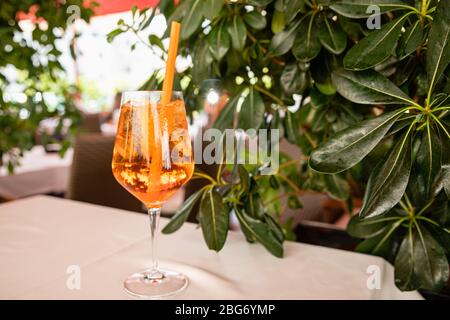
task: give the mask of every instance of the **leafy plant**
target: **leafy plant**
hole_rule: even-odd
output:
[[[79,17],[87,21],[93,13],[92,8],[96,3],[92,2],[90,7],[83,6],[83,0],[68,0],[64,2],[36,0],[2,0],[0,4],[0,41],[1,45],[0,54],[0,166],[6,166],[11,173],[19,162],[24,150],[28,150],[36,144],[36,133],[40,122],[45,119],[52,118],[56,119],[59,123],[56,127],[56,134],[61,133],[65,121],[70,120],[69,133],[73,133],[80,123],[80,114],[74,104],[74,97],[77,93],[77,89],[62,79],[63,75],[63,68],[58,59],[61,54],[54,42],[63,37],[66,29],[72,20],[69,15],[79,13]],[[17,101],[11,98],[11,92],[14,84],[26,97],[24,101]],[[24,22],[32,29],[31,38],[27,36],[24,25],[20,23],[21,14],[29,14],[32,19]],[[55,96],[56,103],[49,104],[43,96],[43,92],[52,92]],[[63,140],[61,153],[65,152],[70,144],[68,140]],[[13,70],[17,75],[16,79],[7,76],[7,72]],[[43,135],[42,143],[51,142],[50,137]],[[74,6],[78,8],[77,12],[73,11]],[[17,93],[17,89],[12,92]]]
[[[163,0],[158,6],[169,22],[176,19],[184,25],[181,40],[181,54],[192,58],[193,64],[179,76],[191,108],[199,108],[198,97],[207,79],[218,78],[231,97],[215,123],[215,128],[278,128],[289,142],[297,145],[304,155],[299,159],[291,159],[283,154],[279,171],[272,176],[261,176],[258,171],[265,163],[249,168],[238,164],[220,169],[216,180],[199,172],[195,177],[208,179],[211,183],[187,200],[184,207],[162,231],[169,233],[179,228],[195,202],[200,201],[199,221],[209,249],[219,250],[223,247],[228,227],[228,216],[233,209],[248,241],[261,243],[276,256],[281,256],[283,238],[291,238],[288,225],[279,223],[283,208],[280,198],[287,197],[292,208],[301,206],[298,196],[305,190],[324,192],[345,203],[350,212],[353,205],[352,199],[365,190],[361,214],[352,218],[347,231],[353,236],[364,239],[358,247],[358,251],[384,256],[394,263],[396,284],[402,291],[423,288],[439,291],[449,278],[450,221],[449,216],[450,174],[450,97],[449,66],[450,58],[450,2],[442,0],[255,0],[233,2],[218,0],[183,0],[176,6],[173,1]],[[367,18],[378,20],[380,28],[368,29]],[[154,75],[147,84],[152,89],[160,86]],[[375,4],[381,15],[371,15],[369,10]],[[237,121],[233,117],[238,110]]]

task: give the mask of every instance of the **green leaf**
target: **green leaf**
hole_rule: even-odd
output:
[[[223,24],[220,25],[220,26],[213,28],[209,35],[207,39],[210,46],[210,51],[214,58],[219,61],[223,58],[230,48],[230,37]]]
[[[234,49],[240,51],[244,48],[247,35],[246,32],[247,32],[246,27],[243,20],[240,16],[236,15],[235,15],[230,22],[227,23],[227,30],[231,38],[231,42]]]
[[[7,170],[9,174],[13,174],[14,170],[14,163],[10,161],[9,161],[7,165]]]
[[[410,228],[407,235],[402,242],[395,260],[395,281],[398,288],[403,291],[408,291],[420,288],[437,291],[443,288],[447,282],[449,277],[449,264],[443,248],[431,235],[426,229],[417,224],[416,228]]]
[[[159,10],[165,15],[166,15],[166,11],[172,11],[174,6],[174,4],[173,0],[160,0],[158,6]]]
[[[250,90],[243,103],[240,110],[238,120],[238,127],[245,130],[252,128],[254,129],[258,129],[262,123],[264,115],[265,109],[264,103],[262,98],[258,91],[257,91],[252,87],[250,87]]]
[[[367,188],[368,195],[365,199],[360,213],[361,217],[370,217],[379,215],[389,210],[397,204],[401,199],[406,190],[408,183],[411,170],[411,137],[409,129],[399,140],[392,149],[389,155],[386,159],[382,159],[377,167],[372,172],[370,180],[370,184]]]
[[[397,58],[402,59],[414,52],[418,46],[422,43],[423,35],[423,29],[419,19],[416,22],[409,26],[401,37],[398,44],[397,51]]]
[[[336,93],[336,89],[332,83],[323,83],[316,82],[315,85],[320,92],[325,95],[333,95]]]
[[[222,131],[226,129],[230,129],[234,127],[234,118],[237,106],[238,103],[241,96],[242,95],[238,94],[237,95],[228,101],[226,106],[222,109],[219,115],[214,123],[213,127]]]
[[[426,53],[426,69],[430,84],[429,92],[431,92],[447,66],[450,62],[450,1],[440,1],[437,7],[436,12],[429,35],[428,42],[428,49]]]
[[[219,251],[222,249],[225,243],[228,232],[229,224],[229,209],[224,204],[221,195],[212,188],[204,193],[200,206],[200,223],[205,241],[209,249]]]
[[[143,30],[147,28],[149,26],[153,19],[155,15],[156,11],[154,8],[146,19],[145,16],[145,12],[144,14],[144,18],[140,24],[139,26],[139,30]]]
[[[152,33],[149,37],[149,41],[151,45],[153,45],[157,46],[163,51],[165,51],[164,45],[159,37],[153,34]]]
[[[319,133],[320,131],[324,130],[327,125],[328,125],[328,121],[326,120],[326,116],[327,112],[326,108],[320,108],[314,113],[314,117],[313,117],[311,130],[315,133]]]
[[[132,15],[134,17],[136,12],[138,11],[138,7],[135,5],[133,5],[131,9]]]
[[[298,21],[291,25],[288,29],[278,33],[273,37],[269,46],[269,52],[274,55],[279,56],[284,54],[288,52],[292,48],[297,30],[300,24],[301,20]]]
[[[262,15],[259,11],[255,10],[245,14],[243,15],[244,20],[248,25],[256,30],[261,30],[265,28],[267,24],[266,17]]]
[[[270,252],[277,257],[283,257],[283,248],[282,243],[270,230],[269,226],[258,220],[254,219],[242,212],[237,211],[236,214],[240,223],[242,229],[246,232],[250,234],[254,239],[260,243]]]
[[[415,274],[415,269],[418,269],[415,265],[416,259],[415,251],[414,251],[417,246],[418,240],[418,234],[416,229],[409,228],[408,232],[401,244],[397,255],[395,261],[394,265],[395,279],[395,283],[398,288],[403,291],[410,291],[418,289],[420,285],[417,278]]]
[[[347,36],[340,26],[336,23],[325,18],[324,18],[319,28],[319,38],[321,43],[325,48],[327,50],[331,53],[338,55],[344,51],[347,45]]]
[[[401,224],[403,222],[399,220],[394,222],[387,225],[385,223],[385,228],[381,229],[381,232],[372,237],[367,238],[356,247],[355,251],[384,257],[389,258],[392,254],[393,249],[394,245],[393,242],[393,238],[394,233]]]
[[[444,228],[432,225],[430,225],[428,229],[432,235],[435,240],[439,242],[442,247],[445,251],[447,256],[449,256],[450,254],[450,235],[449,230]],[[450,211],[450,208],[447,209]]]
[[[295,195],[292,195],[288,197],[288,204],[289,208],[294,209],[298,209],[303,208],[303,206],[299,199],[300,198]]]
[[[336,174],[325,174],[324,176],[324,180],[327,192],[333,198],[339,201],[343,201],[349,198],[350,194],[350,187],[346,180],[345,180],[338,175]]]
[[[433,203],[425,210],[424,215],[428,217],[433,220],[439,224],[439,226],[429,225],[430,227],[434,227],[441,230],[442,232],[447,234],[446,238],[449,242],[445,241],[445,242],[450,244],[450,232],[446,233],[450,230],[449,228],[446,232],[441,226],[445,226],[450,227],[450,202],[445,192],[439,192],[430,200]],[[450,253],[450,245],[443,247]],[[427,204],[423,205],[426,206]]]
[[[204,41],[197,41],[194,47],[193,63],[192,70],[192,77],[194,82],[198,84],[198,83],[202,83],[203,80],[209,78],[210,72],[210,67],[214,60],[208,43]]]
[[[269,183],[272,189],[277,190],[281,187],[280,186],[278,181],[276,177],[277,176],[271,175],[269,179]]]
[[[345,68],[355,70],[363,70],[371,68],[384,61],[392,54],[396,45],[404,23],[408,15],[404,15],[386,24],[380,29],[373,31],[350,49],[345,56],[343,62]]]
[[[441,142],[437,134],[434,129],[427,125],[422,135],[420,142],[420,146],[416,155],[416,178],[418,181],[418,186],[422,195],[427,199],[431,196],[432,188],[441,169]]]
[[[291,112],[287,111],[284,120],[284,126],[286,134],[286,137],[289,142],[293,144],[297,144],[298,140],[299,133],[299,129],[296,118]]]
[[[338,18],[338,22],[341,27],[351,40],[355,42],[359,41],[360,37],[361,37],[362,29],[361,25],[357,22],[351,19],[343,17],[344,16],[339,16]]]
[[[284,91],[287,95],[291,95],[297,93],[301,93],[308,87],[309,83],[309,79],[308,74],[300,69],[297,63],[292,63],[287,65],[284,69],[280,77],[280,82],[282,87]]]
[[[365,18],[370,16],[373,14],[372,11],[367,11],[368,6],[376,5],[380,9],[380,13],[390,12],[391,11],[403,9],[411,9],[411,6],[406,5],[405,3],[399,0],[339,0],[333,2],[330,6],[331,9],[343,16],[351,18]]]
[[[321,48],[321,43],[319,40],[319,32],[317,26],[315,22],[315,15],[311,14],[310,16],[302,20],[300,25],[292,48],[292,52],[298,60],[306,62],[311,60],[316,57],[319,53]]]
[[[305,8],[305,4],[304,0],[284,0],[285,2],[285,7],[284,11],[285,15],[285,20],[288,25],[296,16],[299,13]]]
[[[227,69],[225,75],[228,76],[232,75],[239,72],[239,69],[245,65],[247,60],[243,59],[243,53],[232,49],[230,50],[229,50],[226,56],[225,55]]]
[[[201,197],[203,195],[204,189],[200,189],[189,197],[184,203],[183,205],[171,219],[167,225],[160,231],[164,234],[169,234],[174,232],[178,230],[184,223],[187,219],[192,209],[195,204]]]
[[[358,238],[371,238],[376,236],[384,232],[389,225],[402,218],[395,209],[381,216],[372,217],[368,218],[364,218],[358,215],[354,215],[350,220],[347,226],[347,232],[352,236]]]
[[[326,105],[330,102],[331,98],[329,95],[322,94],[322,92],[314,88],[310,90],[310,92],[311,106],[315,108],[320,108]],[[317,87],[317,82],[316,85]]]
[[[286,2],[288,1],[284,0],[275,0],[274,7],[274,8],[276,11],[283,12],[286,8]]]
[[[189,38],[199,27],[203,19],[203,10],[204,0],[186,0],[190,2],[189,3],[185,16],[183,17],[181,30],[180,35],[181,40],[185,40]]]
[[[450,144],[450,139],[445,133],[440,131],[440,135],[442,150],[445,152],[442,152],[441,157],[442,170],[442,174],[443,188],[449,200],[450,198]],[[449,131],[450,133],[450,128],[446,127],[448,133]]]
[[[247,228],[245,224],[240,223],[240,228],[244,235],[246,239],[249,243],[253,243],[256,241],[257,241],[254,235],[254,233],[252,233],[251,229]],[[238,216],[238,221],[240,221],[240,219],[239,217],[243,214],[241,210],[236,207],[235,206],[234,213],[235,211],[237,218]]]
[[[270,215],[269,214],[265,214],[264,217],[267,224],[269,228],[278,241],[282,243],[284,240],[285,239],[284,234],[278,222]]]
[[[210,20],[212,20],[218,15],[222,8],[224,4],[224,0],[206,0],[204,4],[203,5],[203,13],[206,18]]]
[[[248,196],[247,200],[245,203],[245,211],[249,216],[253,218],[258,219],[262,218],[264,214],[264,209],[262,199],[260,195],[257,191],[252,191]]]
[[[274,34],[276,34],[284,30],[285,26],[286,26],[284,12],[282,12],[275,10],[273,14],[271,25],[271,29]]]
[[[240,191],[240,195],[242,195],[246,193],[248,193],[250,186],[250,178],[249,174],[245,168],[242,164],[238,164],[239,184]]]
[[[262,7],[263,6],[265,6],[274,1],[272,0],[248,0],[248,2],[249,4]]]
[[[403,114],[403,115],[399,117],[392,127],[390,129],[386,135],[387,136],[392,135],[404,129],[404,128],[409,126],[415,120],[417,116],[415,115],[407,114]]]
[[[417,104],[389,80],[377,72],[372,70],[368,70],[361,72],[354,72],[342,69],[339,69],[332,72],[332,81],[338,92],[347,99],[353,102],[363,104],[405,104],[414,105]]]
[[[192,4],[192,0],[183,0],[185,1],[180,1],[180,2],[170,16],[167,21],[167,25],[169,26],[173,21],[181,21],[184,16],[188,13],[190,8]],[[167,28],[164,37],[169,37],[170,33],[170,28]],[[201,16],[201,13],[200,15],[197,16]]]
[[[315,170],[326,173],[335,173],[343,171],[353,166],[359,162],[378,144],[401,113],[398,110],[393,112],[385,113],[377,117],[360,122],[355,125],[337,133],[334,137],[330,139],[311,153],[309,164]]]
[[[112,31],[107,34],[107,42],[111,43],[114,39],[117,36],[124,32],[125,32],[125,31],[119,28],[117,29],[116,29]]]

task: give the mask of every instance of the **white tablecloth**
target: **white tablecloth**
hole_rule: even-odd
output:
[[[21,164],[15,170],[14,174],[9,175],[6,168],[0,168],[0,196],[9,199],[16,199],[37,194],[55,192],[64,192],[67,188],[70,175],[70,167],[72,162],[73,150],[70,148],[62,159],[57,153],[46,153],[42,146],[36,146],[29,151],[25,152],[24,156],[20,161]]]
[[[0,298],[67,299],[132,299],[122,289],[122,282],[130,273],[143,269],[150,265],[149,225],[146,215],[45,196],[37,196],[0,205]],[[281,259],[273,257],[260,244],[248,244],[239,232],[230,232],[224,249],[218,253],[208,250],[203,242],[201,231],[193,224],[186,224],[173,235],[163,235],[159,237],[160,266],[185,273],[191,280],[187,291],[173,298],[186,299],[374,299],[378,298],[397,299],[410,299],[421,298],[417,292],[402,293],[393,285],[393,268],[381,258],[322,247],[290,242],[285,243],[285,257]],[[382,277],[380,290],[368,290],[367,285],[367,267],[374,264],[380,268]],[[72,290],[67,287],[68,279],[74,275],[66,272],[74,265],[80,267],[81,288]],[[162,219],[163,226],[168,220]]]

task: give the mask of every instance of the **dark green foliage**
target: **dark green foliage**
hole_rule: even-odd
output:
[[[218,78],[232,96],[214,126],[223,129],[236,125],[242,128],[277,128],[289,142],[298,146],[303,155],[299,160],[281,155],[279,172],[271,176],[260,176],[258,166],[227,165],[218,175],[202,199],[203,206],[213,208],[221,218],[233,210],[239,219],[243,233],[249,242],[259,242],[276,256],[282,256],[282,239],[290,236],[288,224],[280,227],[277,221],[283,210],[281,198],[286,197],[291,208],[301,207],[298,197],[304,189],[323,192],[352,206],[351,198],[364,189],[365,194],[360,215],[353,218],[348,227],[349,234],[364,239],[357,250],[383,256],[395,264],[396,285],[403,290],[422,288],[440,290],[448,278],[450,167],[450,69],[450,1],[378,0],[244,0],[236,3],[209,1],[202,14],[209,22],[200,23],[189,18],[189,10],[178,10],[187,4],[192,8],[196,1],[185,0],[174,10],[161,9],[168,19],[192,22],[181,44],[183,54],[192,56],[194,66],[182,75],[190,80],[185,92],[189,95],[200,89],[205,79]],[[200,221],[206,242],[211,249],[220,250],[225,236],[210,225],[212,214],[208,211]],[[369,5],[377,5],[380,9],[380,28],[370,31],[366,25]],[[301,96],[299,109],[292,113],[293,94]],[[233,120],[239,104],[238,122]],[[227,180],[220,176],[227,170]]]

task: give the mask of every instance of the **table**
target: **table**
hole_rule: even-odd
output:
[[[122,282],[129,274],[150,265],[150,251],[148,218],[142,214],[46,196],[36,196],[0,205],[0,299],[134,299],[122,290]],[[239,232],[230,232],[224,249],[218,253],[208,250],[203,241],[201,232],[194,224],[186,223],[176,234],[160,236],[159,246],[160,266],[185,273],[191,280],[187,290],[173,299],[421,299],[417,292],[401,293],[393,284],[393,268],[381,258],[367,255],[293,242],[285,242],[285,256],[282,260],[271,256],[260,244],[248,244]],[[366,272],[369,265],[379,266],[382,275],[381,290],[369,290],[366,284],[368,276]],[[73,280],[73,266],[80,271],[80,289],[68,288],[67,283]],[[163,226],[167,219],[162,219]]]
[[[0,197],[8,199],[16,199],[28,196],[42,193],[59,192],[63,192],[67,190],[70,174],[70,167],[72,162],[73,150],[70,148],[62,159],[57,153],[46,153],[43,146],[34,146],[31,150],[24,153],[24,157],[20,161],[21,165],[16,168],[14,174],[9,175],[6,168],[0,168]]]

